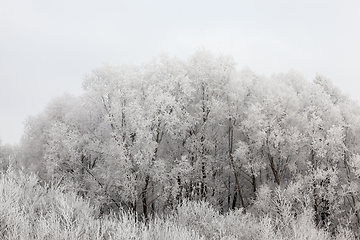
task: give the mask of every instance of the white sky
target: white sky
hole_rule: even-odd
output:
[[[216,54],[220,53],[232,55],[240,68],[248,66],[259,74],[269,75],[294,69],[302,73],[310,82],[319,73],[327,76],[345,92],[360,101],[360,1],[306,0],[199,1],[193,0],[172,1],[104,0],[61,0],[57,1],[39,0],[26,1],[12,0],[7,1],[3,0],[0,4],[0,139],[9,144],[18,142],[23,130],[23,123],[26,116],[40,113],[51,99],[65,92],[76,94],[82,93],[81,87],[83,75],[105,62],[113,64],[130,63],[138,64],[149,61],[163,52],[167,52],[171,56],[187,58],[200,47],[204,47]]]

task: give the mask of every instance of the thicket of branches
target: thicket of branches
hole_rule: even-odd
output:
[[[82,239],[101,240],[105,239],[160,240],[175,239],[179,240],[232,239],[241,239],[268,240],[272,239],[323,240],[331,238],[330,233],[322,229],[317,229],[311,217],[312,211],[307,210],[294,219],[287,210],[286,204],[279,207],[283,218],[274,218],[267,215],[258,215],[244,214],[240,209],[221,214],[205,201],[191,202],[185,200],[167,215],[155,215],[146,222],[138,220],[136,214],[121,210],[105,216],[99,216],[99,211],[95,206],[73,192],[70,192],[61,186],[48,184],[42,185],[37,176],[24,173],[11,168],[0,176],[0,239],[50,239],[54,240],[69,239]],[[352,232],[347,229],[339,229],[335,239],[354,239]],[[283,202],[287,202],[286,198],[281,198]]]
[[[328,78],[319,75],[311,82],[306,81],[302,75],[293,71],[273,75],[269,77],[258,75],[249,69],[237,70],[233,58],[225,56],[215,56],[204,50],[200,50],[186,61],[162,55],[155,60],[140,66],[127,65],[113,66],[105,64],[84,77],[83,85],[84,93],[78,97],[67,95],[54,99],[42,113],[27,119],[19,153],[16,158],[19,165],[31,172],[35,172],[44,183],[55,183],[85,199],[99,208],[99,215],[118,210],[130,211],[146,221],[153,215],[171,213],[180,203],[197,200],[209,203],[215,210],[225,214],[231,210],[240,209],[243,213],[266,214],[273,221],[298,221],[307,214],[315,226],[335,235],[339,227],[352,229],[353,233],[358,236],[360,227],[360,190],[359,186],[360,166],[360,109],[358,104],[342,93]]]

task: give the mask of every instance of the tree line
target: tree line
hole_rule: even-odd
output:
[[[359,186],[360,166],[360,109],[358,104],[339,90],[327,77],[319,75],[310,83],[300,73],[293,71],[265,76],[257,74],[248,68],[237,70],[235,61],[229,56],[216,56],[205,50],[199,50],[187,60],[172,58],[164,54],[152,61],[141,65],[114,65],[104,64],[83,77],[83,93],[79,97],[66,94],[52,100],[43,112],[26,120],[24,132],[16,159],[23,168],[36,173],[45,182],[63,186],[100,207],[102,214],[119,209],[135,212],[140,218],[147,219],[154,214],[166,213],[183,201],[200,200],[206,201],[222,213],[239,208],[246,212],[277,212],[276,207],[282,204],[279,191],[290,199],[288,208],[294,217],[306,206],[312,208],[314,221],[317,226],[332,229],[339,225],[350,227],[356,232],[360,225],[360,190]]]

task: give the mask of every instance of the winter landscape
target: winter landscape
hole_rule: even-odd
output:
[[[103,0],[73,1],[13,0],[0,3],[0,239],[48,240],[73,239],[106,240],[110,239],[155,240],[229,239],[276,240],[347,240],[360,239],[360,43],[360,1],[315,0],[197,1],[135,0],[127,1]]]
[[[83,82],[84,93],[77,97],[67,94],[53,99],[41,113],[27,118],[21,143],[17,149],[1,146],[1,236],[5,239],[332,239],[353,239],[359,236],[360,215],[359,211],[360,141],[360,106],[345,95],[326,77],[319,75],[310,83],[299,73],[294,71],[266,76],[259,75],[247,68],[237,71],[232,57],[213,54],[201,48],[186,60],[171,58],[164,54],[143,65],[104,65],[96,68],[85,76]]]

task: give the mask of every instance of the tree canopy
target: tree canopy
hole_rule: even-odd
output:
[[[319,75],[310,83],[300,73],[293,71],[275,74],[269,77],[259,75],[248,68],[238,70],[233,59],[228,56],[216,56],[205,50],[199,50],[187,60],[171,58],[165,54],[142,66],[124,65],[115,66],[106,64],[95,69],[84,77],[83,85],[84,93],[77,97],[66,94],[53,100],[41,114],[27,118],[21,145],[21,164],[39,175],[43,181],[61,183],[102,208],[102,213],[120,208],[136,212],[146,220],[152,214],[166,212],[185,200],[205,200],[222,213],[239,207],[246,211],[271,212],[276,216],[281,199],[287,199],[289,210],[294,214],[312,209],[316,226],[334,229],[340,224],[356,230],[360,228],[360,188],[359,184],[360,168],[360,109],[358,104],[340,91],[327,77]]]

